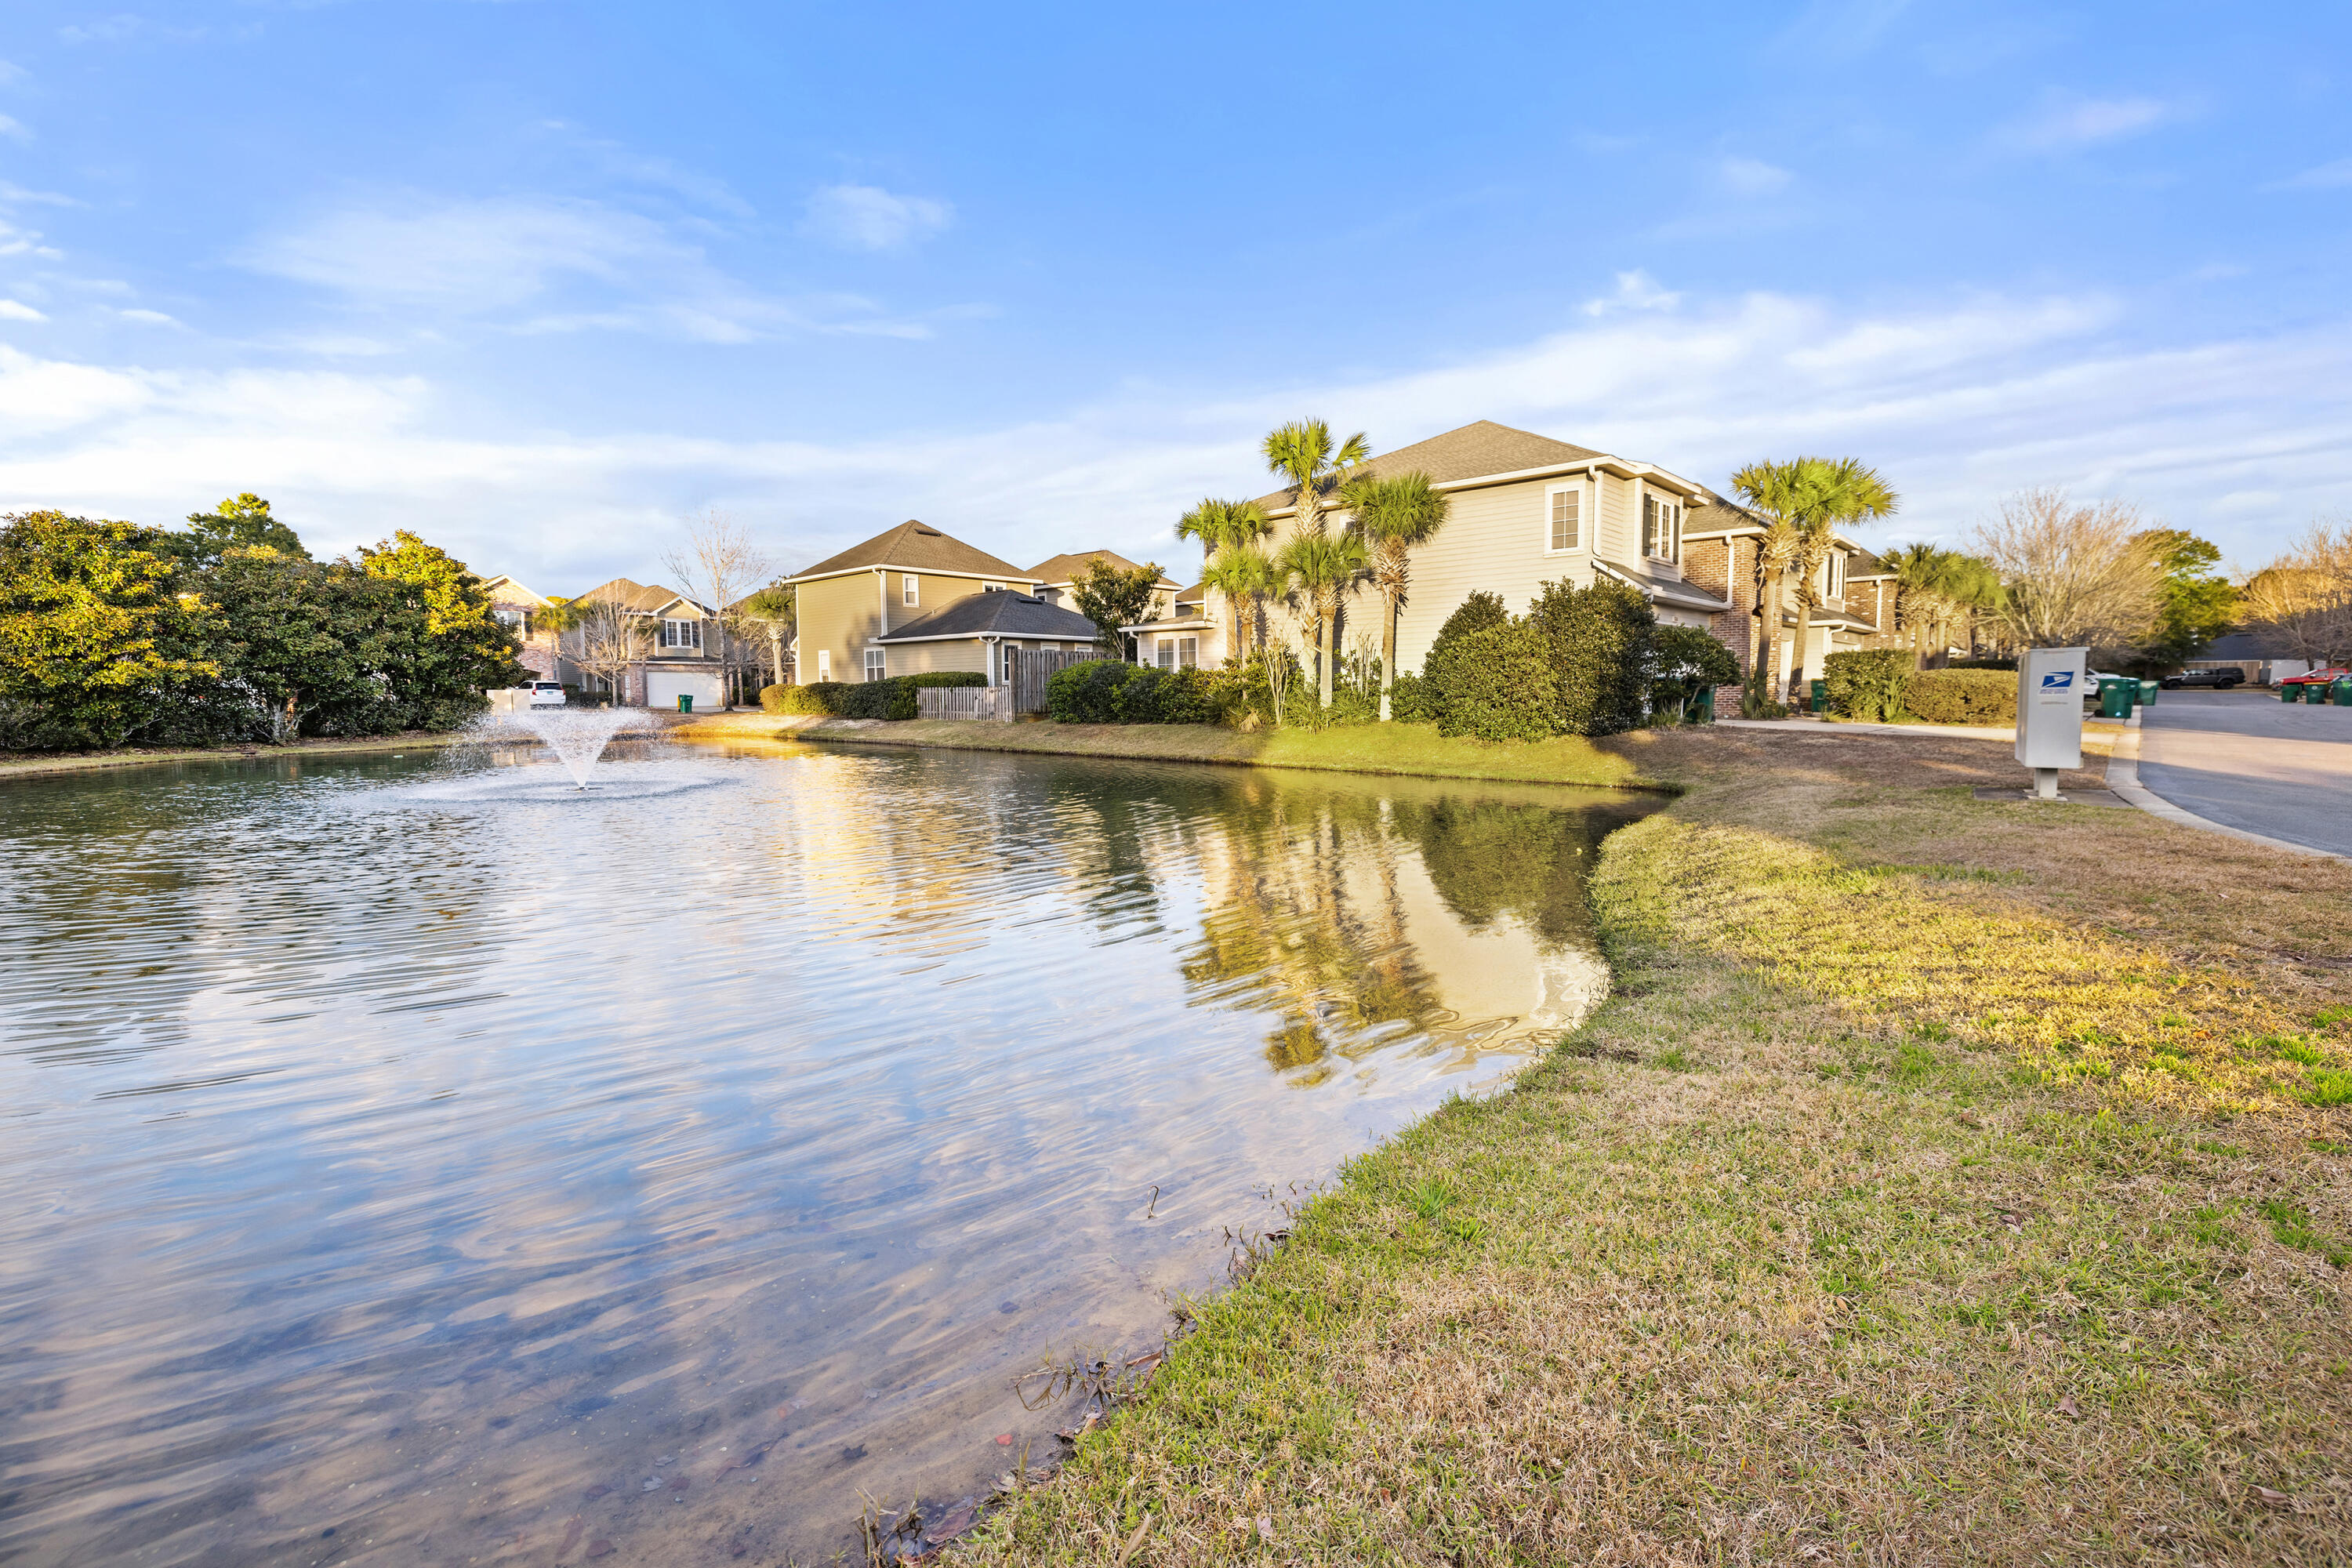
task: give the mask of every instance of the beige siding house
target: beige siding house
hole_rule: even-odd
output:
[[[618,704],[671,709],[681,696],[691,696],[698,710],[720,709],[726,707],[724,665],[713,614],[709,607],[668,586],[643,584],[620,577],[591,588],[577,597],[580,603],[617,602],[641,627],[643,655],[622,671],[617,692],[605,679],[581,675],[583,685],[595,685]],[[574,665],[585,651],[586,633],[577,630],[563,634],[561,644],[566,661]]]
[[[562,655],[559,635],[541,623],[541,613],[548,607],[547,600],[510,575],[502,574],[485,580],[484,588],[495,617],[521,639],[519,661],[539,679],[577,683],[578,672],[571,668]]]
[[[1046,604],[1075,609],[1071,594],[1076,581],[1095,560],[1102,560],[1119,572],[1139,571],[1142,565],[1108,550],[1098,550],[1056,554],[1034,565],[1029,574],[1039,583],[1038,595]],[[1163,618],[1172,613],[1179,584],[1163,575],[1159,581],[1147,619]]]
[[[1781,618],[1777,667],[1771,673],[1775,691],[1803,693],[1803,682],[1820,677],[1829,653],[1880,645],[1881,612],[1891,605],[1891,590],[1875,558],[1848,536],[1837,534],[1811,584],[1822,604],[1806,617],[1791,583]],[[1766,641],[1758,566],[1764,521],[1728,500],[1708,490],[1705,509],[1695,512],[1685,537],[1689,577],[1726,598],[1729,612],[1717,618],[1715,632],[1734,655],[1744,676],[1753,669]]]
[[[1563,580],[1582,587],[1605,577],[1640,591],[1663,622],[1706,627],[1729,607],[1720,595],[1685,577],[1684,540],[1705,488],[1662,468],[1485,420],[1377,456],[1354,471],[1379,476],[1421,470],[1452,501],[1449,521],[1432,541],[1411,552],[1412,584],[1396,627],[1399,669],[1419,670],[1444,621],[1474,592],[1494,592],[1512,615],[1525,613],[1545,584]],[[1139,628],[1144,662],[1162,662],[1163,639],[1196,637],[1200,662],[1220,663],[1230,650],[1229,607],[1197,587],[1179,591],[1169,623]],[[1344,650],[1360,636],[1378,642],[1381,603],[1367,578],[1347,604],[1335,645]],[[1276,527],[1265,548],[1277,552],[1297,528],[1297,492],[1288,489],[1258,499]],[[1279,606],[1271,607],[1269,632],[1311,658],[1313,632]],[[1326,527],[1344,529],[1349,516],[1326,500]]]

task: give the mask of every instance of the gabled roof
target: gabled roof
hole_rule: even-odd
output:
[[[1067,586],[1097,559],[1104,561],[1115,569],[1123,572],[1139,571],[1142,565],[1108,550],[1098,550],[1056,554],[1033,567],[1026,576],[1055,587]],[[1177,585],[1163,574],[1155,585],[1161,588],[1172,588]]]
[[[1437,484],[1591,460],[1609,455],[1491,421],[1481,420],[1371,458],[1350,472],[1381,477],[1419,469]],[[1287,509],[1295,504],[1296,488],[1292,487],[1259,498],[1256,504],[1270,510]]]
[[[971,594],[881,637],[877,641],[890,643],[942,637],[992,636],[1092,641],[1100,630],[1087,616],[1045,603],[1042,599],[1008,590]]]
[[[625,578],[616,578],[587,590],[578,596],[581,601],[600,602],[617,599],[627,610],[652,616],[674,605],[686,604],[707,616],[709,609],[688,596],[665,585],[645,585]]]
[[[499,574],[486,578],[482,585],[486,595],[493,605],[516,605],[533,607],[544,605],[548,601],[509,574]]]
[[[1020,582],[1032,581],[1032,574],[919,521],[910,520],[785,579],[789,582],[840,572],[877,567],[978,575]]]

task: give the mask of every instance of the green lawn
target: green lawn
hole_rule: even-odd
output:
[[[1208,1303],[1139,1403],[1086,1438],[1056,1480],[1002,1511],[965,1550],[973,1562],[1109,1563],[2343,1563],[2352,1532],[2352,988],[2341,962],[2352,872],[2171,828],[2129,812],[1975,802],[1968,782],[1998,774],[2006,747],[1847,736],[1785,747],[1680,738],[1610,742],[1690,788],[1671,808],[1607,840],[1595,900],[1620,992],[1509,1095],[1450,1107],[1354,1163],[1246,1280]],[[2326,963],[2264,957],[2287,943]]]

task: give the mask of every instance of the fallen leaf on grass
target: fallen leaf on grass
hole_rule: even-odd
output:
[[[993,1440],[998,1446],[1010,1447],[1013,1440],[1013,1436],[1009,1433],[998,1435]]]
[[[2273,1506],[2288,1505],[2292,1500],[2289,1494],[2264,1486],[2257,1485],[2252,1489],[2255,1496],[2264,1503]]]
[[[1275,1534],[1273,1521],[1269,1515],[1259,1515],[1255,1521],[1256,1533],[1261,1542],[1269,1544],[1273,1542]]]
[[[2062,1396],[2057,1406],[2059,1411],[2071,1417],[2079,1417],[2080,1412],[2072,1395],[2069,1394]]]

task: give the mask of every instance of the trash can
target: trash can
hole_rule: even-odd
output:
[[[1715,688],[1709,687],[1701,690],[1690,710],[1690,721],[1697,723],[1712,723],[1715,720]]]
[[[1826,679],[1814,679],[1810,682],[1810,711],[1822,715],[1829,710]]]
[[[2332,684],[2332,690],[2336,706],[2352,707],[2352,677],[2338,677]]]
[[[2294,703],[2299,701],[2301,695],[2301,686],[2289,681],[2282,681],[2278,688],[2281,701],[2287,703]]]
[[[2158,681],[2150,679],[2142,679],[2137,682],[2137,700],[2142,706],[2153,705],[2157,702],[2161,687]]]
[[[2131,713],[2133,683],[2118,678],[2108,677],[2100,679],[2097,690],[2099,717],[2110,719],[2126,719]]]
[[[688,714],[692,713],[694,699],[691,694],[680,694],[677,700],[677,710],[680,713]]]

